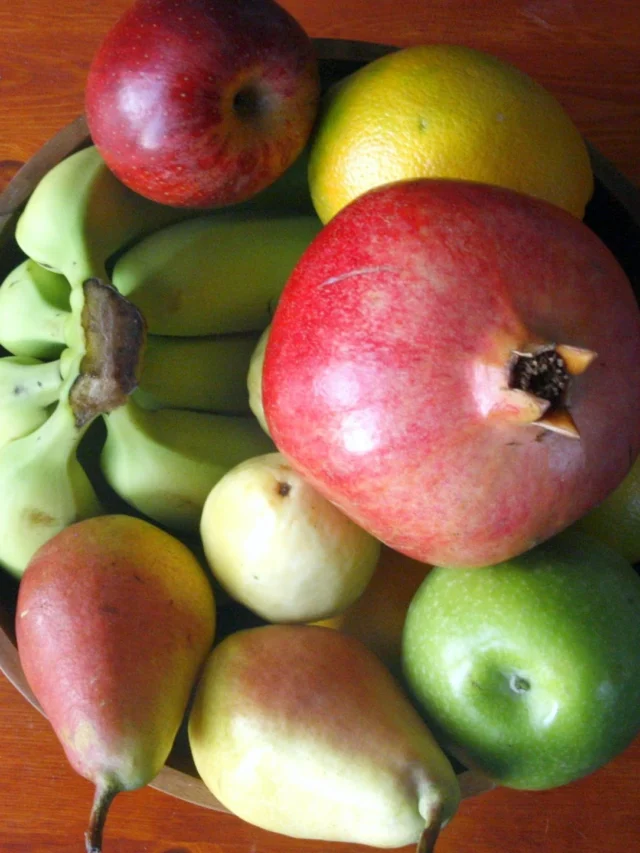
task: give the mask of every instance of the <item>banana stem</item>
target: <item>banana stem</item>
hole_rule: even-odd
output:
[[[120,790],[120,786],[112,779],[100,781],[96,787],[88,828],[85,834],[85,843],[86,853],[101,853],[103,833],[108,811],[113,800]]]
[[[69,400],[79,426],[87,424],[96,417],[124,404],[132,392],[137,386],[141,360],[146,340],[146,328],[143,316],[135,306],[119,294],[111,284],[97,279],[88,279],[83,286],[83,299],[77,298],[81,335],[83,339],[81,348],[82,358],[79,373],[70,391]]]

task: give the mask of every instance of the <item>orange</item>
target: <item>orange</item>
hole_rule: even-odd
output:
[[[585,532],[603,541],[632,563],[640,562],[640,457],[638,457],[621,484],[595,508],[578,521],[575,526]]]
[[[432,567],[401,554],[383,545],[377,567],[369,583],[361,597],[345,611],[336,616],[316,623],[355,637],[377,655],[396,677],[401,678],[402,632],[406,613],[413,597]]]
[[[495,57],[467,47],[448,45],[406,47],[370,62],[326,92],[312,141],[308,175],[313,204],[321,220],[326,223],[347,203],[373,187],[395,180],[425,177],[465,179],[503,186],[550,201],[581,218],[593,190],[593,175],[586,145],[574,123],[553,95],[521,71]]]

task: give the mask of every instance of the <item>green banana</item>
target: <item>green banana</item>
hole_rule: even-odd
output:
[[[112,286],[97,279],[88,279],[71,293],[72,304],[76,301],[80,310],[72,311],[72,318],[78,322],[73,335],[79,344],[64,351],[58,362],[51,362],[48,395],[58,391],[58,402],[44,422],[28,434],[10,441],[0,448],[0,483],[5,500],[0,513],[0,565],[19,578],[36,550],[58,532],[75,521],[105,512],[95,490],[77,455],[82,440],[91,425],[99,416],[125,403],[135,386],[139,365],[139,356],[144,340],[144,322],[137,309],[121,297]],[[30,373],[28,382],[23,383],[41,403],[47,400],[46,390],[38,391],[38,379],[32,382]],[[63,377],[60,389],[54,389],[56,370]],[[31,365],[30,369],[46,372],[45,365]],[[9,395],[10,368],[6,368],[7,374],[6,390]]]
[[[70,310],[70,287],[65,277],[42,267],[31,259],[27,259],[19,265],[8,275],[0,286],[0,345],[14,355],[43,359],[58,358],[65,345],[65,327]]]
[[[221,415],[183,410],[164,409],[156,411],[144,410],[130,399],[126,404],[105,416],[107,435],[100,462],[105,480],[116,493],[136,509],[157,523],[174,531],[197,532],[205,499],[213,486],[229,469],[249,457],[272,451],[275,447],[253,418]]]
[[[109,170],[95,146],[90,146],[70,155],[51,169],[36,186],[17,222],[15,237],[19,246],[26,255],[40,264],[66,277],[74,288],[91,277],[107,279],[106,263],[112,255],[143,235],[166,225],[195,215],[194,211],[169,207],[152,202],[129,190]]]
[[[250,410],[245,379],[257,340],[257,332],[235,335],[187,337],[148,335],[142,354],[138,388],[133,392],[137,403],[145,409],[180,408],[231,414],[248,414]],[[67,375],[75,350],[68,348],[60,355],[60,370],[63,377]]]
[[[19,578],[36,550],[58,532],[75,521],[102,513],[103,509],[89,480],[76,455],[77,448],[89,424],[79,425],[69,400],[68,391],[77,371],[72,371],[53,412],[42,425],[27,435],[9,442],[0,449],[0,480],[4,502],[0,516],[0,565]]]
[[[49,171],[37,185],[17,222],[15,238],[23,252],[41,265],[65,276],[74,288],[89,278],[108,279],[107,266],[112,257],[143,237],[167,225],[202,215],[202,210],[165,206],[149,200],[128,189],[110,171],[95,146],[90,146],[68,156]],[[308,212],[313,211],[306,181],[306,159],[309,154],[305,153],[272,185],[248,201],[236,206],[238,210]]]
[[[7,356],[0,359],[0,449],[10,441],[31,433],[47,420],[51,412],[51,406],[58,398],[62,384],[59,361],[41,362],[34,358],[18,356]]]
[[[149,332],[162,335],[196,336],[262,330],[269,323],[278,298],[295,264],[322,226],[317,216],[289,215],[267,216],[246,212],[222,212],[167,227],[142,240],[119,258],[113,270],[112,281],[117,290],[139,308],[145,317]]]
[[[257,334],[208,337],[174,337],[148,335],[144,351],[138,389],[133,393],[136,402],[146,408],[155,409],[162,408],[192,409],[211,412],[245,414],[249,412],[248,396],[245,379],[252,353],[256,344]]]

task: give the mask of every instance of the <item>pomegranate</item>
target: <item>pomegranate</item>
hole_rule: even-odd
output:
[[[627,277],[609,249],[584,223],[550,204],[504,189],[461,181],[423,179],[395,183],[368,192],[339,213],[310,245],[288,281],[276,311],[265,355],[263,389],[266,420],[277,447],[318,490],[389,547],[427,563],[464,567],[492,564],[521,553],[571,524],[618,486],[640,449],[640,312]]]

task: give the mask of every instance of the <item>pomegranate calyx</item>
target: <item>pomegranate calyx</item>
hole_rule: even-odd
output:
[[[565,408],[551,411],[544,415],[536,424],[542,427],[570,438],[580,438],[580,434],[576,424],[568,410]]]
[[[551,407],[561,403],[569,384],[569,375],[563,358],[557,351],[555,345],[542,345],[531,351],[512,351],[509,379],[509,387],[527,392],[538,398],[549,401]]]
[[[563,359],[567,373],[572,376],[576,376],[582,374],[597,357],[597,353],[589,349],[577,347],[569,345],[557,345],[555,349],[559,356]]]
[[[531,421],[544,428],[572,438],[580,438],[579,431],[567,407],[567,400],[572,377],[583,373],[598,355],[591,350],[564,344],[543,344],[534,346],[529,349],[513,350],[509,366],[509,389],[523,392],[538,401],[545,401],[548,405],[541,407],[540,416]]]

